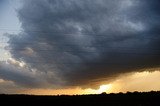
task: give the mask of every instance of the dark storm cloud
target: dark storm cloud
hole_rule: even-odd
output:
[[[127,72],[137,71],[140,69],[147,68],[158,67],[160,62],[160,56],[159,43],[160,39],[159,34],[160,23],[159,19],[160,13],[160,4],[158,0],[146,1],[148,0],[76,0],[25,0],[23,6],[18,12],[18,16],[22,24],[23,31],[16,37],[10,36],[9,46],[12,57],[17,60],[26,62],[31,68],[37,69],[37,73],[45,72],[45,76],[42,78],[54,86],[58,85],[65,86],[83,86],[93,82],[97,83],[103,79],[110,79],[111,76],[115,76]],[[21,79],[20,76],[18,81],[25,83],[26,79]],[[26,83],[26,85],[30,83]]]

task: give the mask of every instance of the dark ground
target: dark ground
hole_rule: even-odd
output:
[[[139,92],[135,92],[133,93],[129,92],[125,94],[121,93],[115,94],[105,94],[105,93],[98,95],[77,95],[69,96],[65,95],[57,96],[43,96],[25,95],[9,95],[1,94],[0,97],[0,106],[18,106],[16,105],[25,106],[64,106],[85,106],[83,105],[92,106],[94,105],[99,106],[160,106],[160,91],[155,92],[151,91],[153,92],[145,92],[141,93]]]

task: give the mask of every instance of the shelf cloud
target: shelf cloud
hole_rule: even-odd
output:
[[[9,40],[8,42],[9,46],[7,47],[15,61],[19,62],[17,67],[8,69],[0,68],[0,74],[3,79],[14,81],[16,84],[27,87],[43,87],[47,85],[51,87],[68,87],[72,86],[89,87],[89,83],[97,84],[101,81],[105,80],[109,80],[120,74],[132,72],[137,72],[143,69],[154,68],[159,67],[160,63],[160,23],[159,19],[160,15],[160,0],[154,0],[150,1],[146,0],[24,0],[21,8],[17,12],[21,25],[22,31],[17,35],[8,34]],[[15,62],[10,62],[7,67],[11,67],[15,66]],[[4,63],[1,67],[5,67]]]

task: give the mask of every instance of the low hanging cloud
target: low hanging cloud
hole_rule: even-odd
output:
[[[159,35],[160,33],[160,23],[159,19],[160,15],[160,4],[159,0],[153,0],[151,1],[143,0],[75,0],[24,0],[22,8],[18,10],[18,16],[21,23],[23,31],[16,36],[12,35],[9,35],[9,50],[13,58],[17,61],[23,61],[31,69],[36,69],[36,75],[32,77],[32,74],[21,74],[21,72],[6,70],[1,69],[2,78],[12,80],[23,86],[36,85],[32,87],[39,87],[39,85],[47,84],[54,87],[57,86],[63,87],[74,86],[88,86],[88,84],[93,83],[97,84],[99,81],[112,79],[112,76],[116,76],[120,74],[137,71],[149,68],[159,67],[160,59],[160,47],[159,43],[160,39]],[[43,76],[38,74],[43,73]],[[25,73],[27,71],[22,69]]]

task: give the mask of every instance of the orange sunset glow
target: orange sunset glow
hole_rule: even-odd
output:
[[[20,91],[17,91],[17,93],[22,94],[26,94],[43,95],[74,95],[79,94],[77,95],[86,94],[100,94],[104,92],[109,93],[117,93],[122,92],[124,93],[128,91],[133,91],[131,92],[138,91],[145,92],[147,91],[154,90],[156,91],[160,89],[160,81],[159,83],[160,77],[160,73],[157,69],[157,71],[151,72],[144,72],[136,73],[126,74],[126,76],[121,76],[114,81],[109,84],[99,85],[101,86],[97,89],[85,88],[87,89],[78,88],[77,86],[77,88],[59,89],[56,90],[52,89],[24,89]]]

